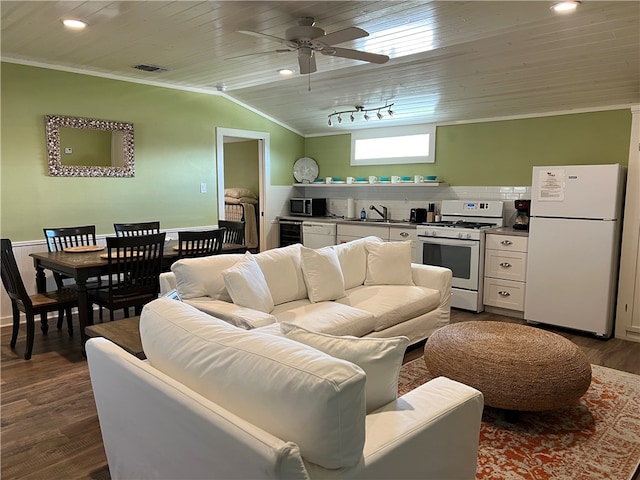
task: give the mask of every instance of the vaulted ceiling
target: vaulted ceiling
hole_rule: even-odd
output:
[[[552,12],[548,1],[468,2],[438,1],[251,1],[1,1],[1,51],[3,60],[59,68],[130,80],[214,92],[224,90],[224,94],[305,135],[336,133],[356,128],[421,123],[440,123],[640,104],[640,1],[583,1],[575,13],[562,15]],[[335,45],[389,56],[391,60],[381,65],[317,54],[317,73],[300,76],[296,52],[274,52],[285,47],[274,40],[243,34],[240,30],[259,32],[279,38],[302,17],[311,17],[328,34],[354,25],[367,31],[370,36]],[[349,110],[360,104],[369,109],[393,103],[394,115],[366,121],[359,114],[352,124],[344,115],[342,123],[328,126],[328,115],[335,111]],[[82,19],[89,24],[83,31],[70,31],[61,25],[62,18]],[[131,68],[139,63],[165,67],[167,71],[145,72]],[[276,70],[294,68],[295,75],[283,78]]]

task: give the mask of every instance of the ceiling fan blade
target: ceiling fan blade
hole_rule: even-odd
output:
[[[389,59],[388,55],[375,54],[367,52],[336,47],[332,47],[326,50],[328,51],[321,50],[321,53],[325,55],[333,56],[351,59],[359,60],[372,63],[381,64],[386,63]]]
[[[316,39],[321,41],[327,45],[333,45],[365,37],[369,35],[365,30],[355,27],[350,27],[323,36]]]
[[[317,71],[315,55],[311,54],[311,55],[300,54],[299,52],[298,59],[300,70],[300,74],[309,74]]]
[[[224,58],[224,60],[231,60],[248,57],[250,56],[254,56],[263,55],[261,56],[277,53],[288,53],[296,51],[293,49],[278,49],[276,50],[263,52],[259,52],[229,57]]]
[[[247,35],[265,39],[282,43],[286,43],[286,40],[282,38],[266,34],[258,32],[243,30],[239,30],[238,33],[241,33]]]

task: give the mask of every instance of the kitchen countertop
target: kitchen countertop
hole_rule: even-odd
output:
[[[338,217],[311,217],[303,216],[305,217],[298,216],[284,215],[278,217],[278,220],[286,220],[301,221],[318,222],[342,224],[359,224],[371,226],[389,227],[396,228],[408,228],[415,229],[418,225],[410,222],[401,220],[391,220],[390,222],[374,221],[362,221],[355,219],[351,220]]]
[[[487,234],[510,235],[517,236],[521,236],[528,237],[529,233],[527,230],[518,230],[511,227],[499,227],[485,230],[486,235]]]

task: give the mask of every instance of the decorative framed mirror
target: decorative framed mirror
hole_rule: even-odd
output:
[[[55,115],[45,115],[49,176],[100,177],[135,177],[134,154],[134,127],[132,123]]]

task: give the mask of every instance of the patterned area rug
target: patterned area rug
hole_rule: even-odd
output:
[[[482,421],[476,479],[481,480],[538,480],[557,479],[630,480],[640,463],[640,376],[592,364],[592,383],[578,405],[547,412],[523,412],[514,424],[505,420],[504,411],[485,406]],[[399,382],[399,396],[432,379],[422,357],[402,365]]]

